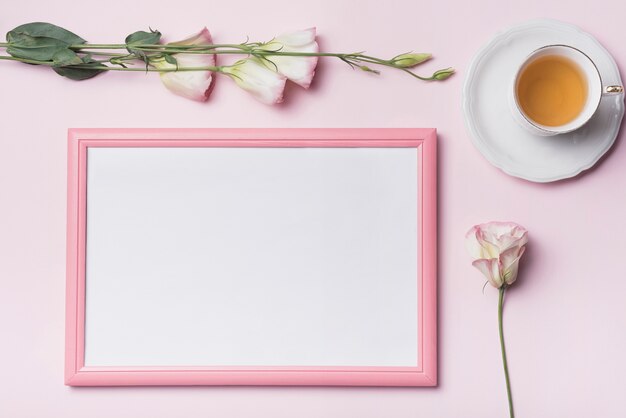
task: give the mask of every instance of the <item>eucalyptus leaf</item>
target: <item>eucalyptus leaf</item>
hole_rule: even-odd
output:
[[[45,37],[33,37],[29,35],[9,32],[7,39],[9,42],[6,52],[14,57],[42,61],[51,61],[55,55],[64,50],[68,50],[68,44],[57,39]]]
[[[65,43],[68,45],[81,44],[85,43],[86,40],[71,32],[63,28],[50,23],[42,22],[34,22],[25,24],[19,26],[7,33],[7,41],[11,42],[9,38],[11,34],[17,35],[20,34],[27,35],[31,37],[39,37],[56,39]]]

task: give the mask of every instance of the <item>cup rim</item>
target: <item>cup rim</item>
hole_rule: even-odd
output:
[[[559,134],[571,132],[580,128],[586,124],[595,114],[600,106],[602,95],[602,89],[603,83],[601,74],[596,64],[588,55],[578,48],[564,44],[548,44],[534,50],[527,55],[517,70],[514,78],[513,89],[513,96],[517,110],[527,122],[535,128],[546,133],[553,134]],[[598,77],[600,92],[595,107],[584,120],[582,120],[575,126],[565,130],[558,129],[561,125],[553,127],[549,127],[537,123],[528,117],[522,109],[517,97],[517,84],[519,77],[527,62],[535,55],[542,50],[554,47],[568,48],[575,51],[580,54],[590,62]]]

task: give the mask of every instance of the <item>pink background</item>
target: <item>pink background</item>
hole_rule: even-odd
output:
[[[592,171],[576,179],[555,184],[538,185],[508,177],[489,165],[473,147],[464,128],[460,106],[461,85],[469,62],[474,52],[498,30],[530,18],[551,17],[574,23],[595,35],[622,66],[626,65],[622,1],[563,1],[528,0],[509,4],[494,0],[452,3],[366,0],[302,2],[293,1],[180,2],[110,1],[89,7],[65,0],[51,2],[23,0],[18,6],[4,9],[0,23],[2,33],[27,21],[52,21],[96,42],[119,42],[128,33],[151,26],[176,39],[208,25],[217,42],[270,39],[277,32],[317,25],[323,50],[348,51],[367,49],[372,55],[389,56],[412,49],[436,53],[436,60],[424,67],[425,72],[452,64],[460,73],[444,84],[421,84],[398,72],[386,71],[379,77],[354,72],[338,61],[323,60],[311,91],[289,88],[285,105],[272,108],[256,103],[229,80],[219,79],[210,103],[199,104],[175,97],[162,88],[155,75],[110,73],[80,84],[65,80],[44,69],[0,62],[2,118],[0,139],[0,417],[250,417],[501,417],[507,414],[496,327],[496,290],[488,288],[481,292],[483,280],[471,266],[463,245],[463,234],[472,224],[494,219],[515,220],[530,229],[531,241],[519,283],[509,294],[505,316],[510,365],[516,408],[520,418],[610,416],[623,415],[623,395],[626,388],[626,313],[623,250],[626,246],[626,147],[620,138],[608,156]],[[63,387],[65,251],[66,129],[70,127],[437,127],[440,140],[440,384],[438,388],[74,388]]]

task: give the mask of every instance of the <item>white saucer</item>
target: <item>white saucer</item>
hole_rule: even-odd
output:
[[[623,85],[615,61],[605,48],[601,46],[595,38],[572,25],[553,20],[533,20],[499,33],[483,48],[475,56],[469,68],[463,90],[463,108],[466,124],[474,144],[487,160],[507,174],[536,182],[550,182],[572,177],[593,166],[612,145],[616,139],[624,112],[624,94],[619,94],[602,97],[599,109],[590,121],[580,129],[570,133],[549,137],[534,136],[518,125],[511,114],[507,97],[515,71],[528,54],[539,47],[551,44],[566,44],[576,47],[588,55],[596,64],[600,72],[604,85]]]

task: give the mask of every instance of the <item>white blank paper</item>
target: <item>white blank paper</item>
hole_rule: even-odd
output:
[[[414,148],[94,148],[88,148],[85,359],[85,366],[416,366],[418,353],[418,151]]]

